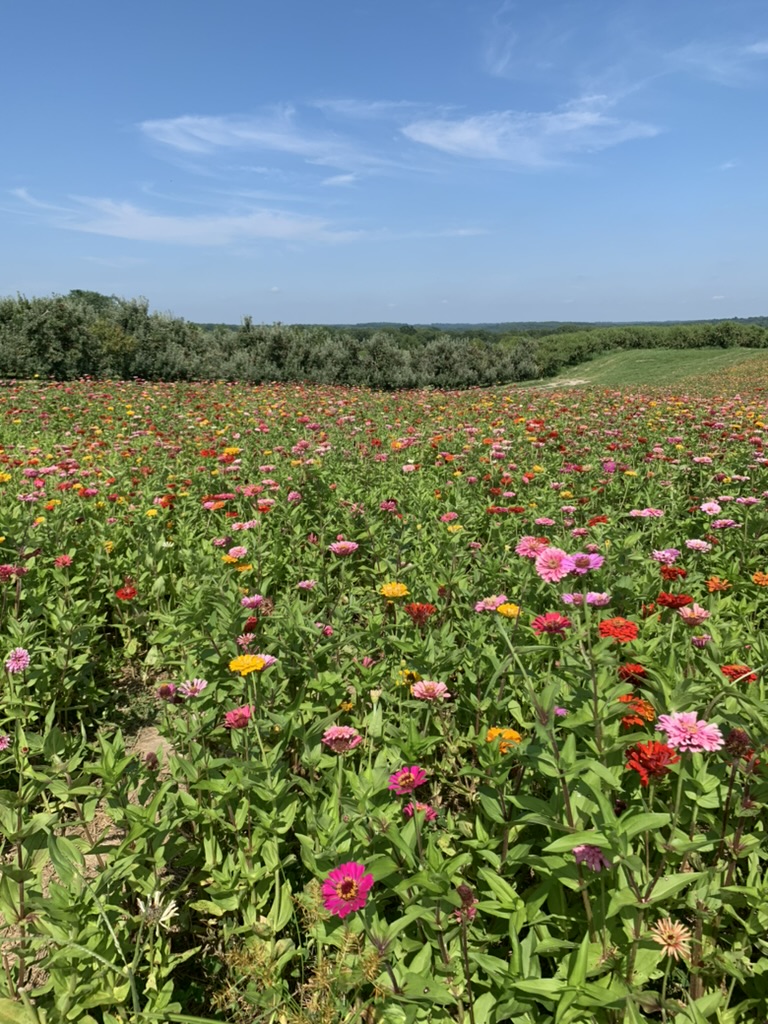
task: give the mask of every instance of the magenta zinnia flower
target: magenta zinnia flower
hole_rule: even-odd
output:
[[[388,784],[388,789],[392,790],[398,795],[410,795],[417,788],[426,782],[427,778],[427,774],[421,767],[414,765],[414,766],[401,768],[390,776]]]
[[[565,630],[572,625],[571,620],[564,616],[556,612],[551,612],[544,615],[537,616],[531,623],[532,628],[539,636],[545,633],[562,636],[565,635]]]
[[[448,691],[446,684],[437,681],[421,680],[411,686],[411,693],[415,698],[423,700],[432,701],[444,699],[451,697],[451,695]]]
[[[564,550],[554,547],[546,547],[535,557],[535,569],[541,579],[551,583],[560,581],[574,569],[573,561]]]
[[[321,886],[325,909],[341,918],[364,907],[366,899],[374,880],[372,874],[366,874],[364,865],[356,862],[347,862],[332,870]]]
[[[5,663],[5,667],[9,674],[14,674],[23,672],[30,664],[30,656],[27,650],[21,647],[17,647],[11,651]]]
[[[332,726],[327,729],[322,738],[322,742],[331,749],[334,753],[342,754],[352,750],[362,742],[362,737],[355,728],[348,726]]]
[[[718,750],[724,745],[724,739],[718,726],[698,719],[695,712],[676,712],[669,715],[660,715],[655,730],[667,732],[667,746],[679,751],[696,753],[701,752],[710,752]]]

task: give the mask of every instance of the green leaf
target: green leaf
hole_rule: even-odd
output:
[[[638,815],[634,815],[618,823],[617,834],[631,838],[642,832],[654,832],[666,827],[671,821],[671,816],[667,813],[646,812]]]
[[[610,849],[611,844],[609,840],[599,832],[591,831],[583,831],[570,834],[557,839],[544,848],[543,853],[558,853],[571,851],[574,847],[586,844],[600,847],[602,849]]]

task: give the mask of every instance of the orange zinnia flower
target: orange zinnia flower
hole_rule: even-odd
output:
[[[509,728],[503,728],[495,727],[488,730],[486,737],[486,742],[490,743],[500,737],[499,750],[501,754],[507,754],[513,745],[519,744],[522,738],[518,732]]]
[[[646,700],[633,694],[628,694],[618,697],[619,701],[628,705],[628,714],[622,717],[622,725],[626,728],[630,728],[635,725],[641,727],[647,723],[655,720],[655,711],[651,704]]]
[[[707,588],[710,593],[719,592],[723,592],[731,589],[731,583],[726,579],[722,579],[717,576],[711,576],[706,582]]]
[[[764,573],[760,571],[756,571],[751,577],[754,583],[759,586],[764,587],[768,586],[768,573]]]

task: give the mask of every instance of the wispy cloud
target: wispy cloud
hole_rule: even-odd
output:
[[[132,240],[196,246],[222,246],[245,240],[267,240],[291,242],[335,242],[352,240],[358,236],[357,232],[338,229],[321,218],[267,209],[253,209],[239,213],[215,213],[186,216],[155,212],[132,204],[103,198],[73,197],[71,206],[64,207],[39,201],[22,188],[13,193],[35,210],[53,215],[52,222],[56,227],[88,233]]]
[[[146,137],[180,153],[204,155],[227,150],[237,150],[288,155],[316,165],[335,167],[349,173],[364,168],[368,169],[389,164],[389,160],[371,153],[352,140],[330,131],[302,124],[295,107],[287,105],[264,113],[251,116],[202,116],[186,115],[168,119],[144,121],[138,126]]]
[[[358,179],[357,175],[353,174],[340,174],[325,179],[320,183],[324,186],[346,186],[354,184]]]
[[[531,113],[507,110],[453,119],[442,118],[417,121],[403,128],[404,134],[412,140],[453,155],[470,158],[503,161],[522,168],[541,168],[560,164],[575,154],[600,150],[633,139],[654,137],[660,131],[656,126],[640,122],[622,120],[606,113],[607,99],[599,96],[583,98],[568,104],[556,111]]]
[[[747,44],[738,44],[709,41],[693,41],[667,54],[666,59],[669,69],[689,73],[723,85],[734,87],[750,85],[758,81],[763,69],[762,65],[768,56],[768,41],[763,40]]]

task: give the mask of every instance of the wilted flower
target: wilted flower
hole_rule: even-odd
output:
[[[611,862],[605,857],[600,847],[589,844],[581,844],[573,848],[572,852],[575,858],[577,864],[585,863],[590,870],[599,873],[603,868],[610,869],[612,866]]]
[[[248,724],[255,710],[252,706],[246,705],[241,707],[231,710],[225,714],[224,723],[225,727],[231,729],[238,729],[245,728]]]
[[[178,913],[178,908],[175,900],[170,900],[167,904],[163,903],[162,894],[159,890],[155,890],[145,903],[141,898],[137,899],[138,906],[146,924],[158,926],[168,930],[171,922]]]
[[[412,818],[415,812],[423,812],[426,821],[434,821],[437,817],[437,811],[429,804],[417,802],[410,802],[403,807],[403,812],[406,818]]]

